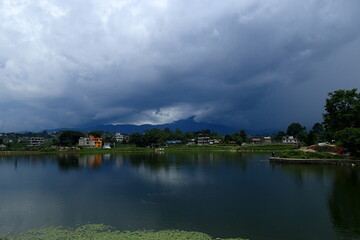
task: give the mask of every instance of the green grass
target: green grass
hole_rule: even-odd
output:
[[[174,145],[166,147],[163,147],[165,152],[186,151],[224,151],[255,152],[277,152],[287,150],[292,150],[296,149],[297,145],[285,144],[253,145],[251,144],[243,146],[231,145],[226,145],[190,145],[189,146],[183,145]],[[71,152],[83,154],[109,154],[113,153],[136,152],[151,152],[155,149],[138,147],[130,145],[121,145],[123,146],[111,149],[95,148],[89,148],[81,147],[79,151],[74,149],[72,150],[60,151],[49,148],[43,147],[32,147],[13,149],[6,149],[4,151],[0,151],[0,155],[3,154],[8,154],[10,150],[10,154],[18,154],[25,153],[23,154],[34,153],[56,153]]]
[[[74,228],[52,227],[38,229],[25,232],[10,236],[5,239],[12,240],[96,240],[166,240],[213,240],[216,239],[204,233],[173,230],[153,231],[144,230],[138,231],[118,231],[108,226],[100,224],[89,224]],[[241,238],[230,238],[226,240],[241,240]]]
[[[298,150],[293,150],[291,151],[284,151],[277,153],[276,157],[285,158],[305,159],[349,159],[349,157],[343,156],[334,155],[324,152],[306,152]]]
[[[229,151],[233,150],[233,151],[237,150],[238,146],[228,145],[187,145],[189,146],[183,145],[172,145],[174,146],[165,147],[164,150],[167,151]]]
[[[275,152],[287,150],[293,150],[297,148],[297,145],[289,144],[263,144],[265,145],[255,144],[251,145],[249,144],[250,145],[241,146],[236,149],[239,151],[263,151],[270,152],[274,151]]]

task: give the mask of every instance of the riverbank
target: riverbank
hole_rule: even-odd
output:
[[[217,239],[220,240],[223,238],[214,238],[204,233],[198,232],[191,232],[174,230],[152,231],[145,230],[137,231],[119,231],[105,225],[99,224],[87,224],[73,229],[71,228],[53,227],[31,230],[24,233],[21,233],[5,238],[7,240],[31,240],[29,239],[46,240],[64,239],[79,240],[87,239],[130,240],[181,240],[185,239],[192,240],[213,240]],[[246,240],[241,238],[231,238],[231,240]]]
[[[128,152],[155,152],[159,153],[166,152],[173,152],[182,151],[186,152],[195,151],[220,151],[243,152],[274,152],[279,153],[283,151],[292,150],[296,148],[296,145],[283,144],[265,145],[261,145],[249,144],[244,146],[232,145],[207,145],[203,146],[199,145],[179,145],[169,146],[158,148],[147,148],[132,146],[123,146],[115,148],[110,149],[98,148],[82,148],[76,147],[40,148],[33,148],[30,150],[12,150],[6,151],[4,150],[0,151],[0,155],[9,155],[46,154],[66,153],[89,154],[112,154]]]

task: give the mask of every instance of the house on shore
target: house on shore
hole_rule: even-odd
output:
[[[200,134],[198,136],[198,145],[209,145],[210,143],[210,137]]]
[[[282,139],[282,143],[289,144],[297,144],[299,142],[298,139],[293,136],[284,136]]]
[[[272,141],[271,137],[263,137],[263,140],[265,144],[271,144],[272,142]]]
[[[95,143],[94,142],[89,139],[91,138],[84,137],[80,137],[78,144],[79,146],[90,147],[94,147],[95,145]]]
[[[115,136],[116,141],[120,143],[122,143],[124,140],[124,135],[123,135],[120,133],[116,133]]]
[[[102,146],[102,138],[96,138],[90,135],[88,138],[84,137],[80,137],[78,144],[80,146],[88,147],[92,147],[101,148]]]
[[[39,146],[43,145],[44,141],[44,138],[40,137],[31,137],[30,139],[29,146]]]
[[[262,144],[262,140],[259,138],[252,138],[251,141],[251,143],[256,144]]]

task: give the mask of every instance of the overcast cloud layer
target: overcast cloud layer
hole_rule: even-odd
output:
[[[360,88],[360,70],[359,66],[360,46],[360,0],[293,0],[240,0],[215,1],[205,0],[154,0],[150,1],[130,0],[54,0],[0,0],[0,131],[39,130],[49,128],[83,126],[104,123],[166,123],[196,115],[196,121],[219,123],[240,128],[285,128],[290,122],[297,121],[308,126],[320,120],[327,92],[339,89]]]

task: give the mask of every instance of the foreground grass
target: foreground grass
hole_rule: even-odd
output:
[[[172,230],[156,231],[149,231],[145,230],[132,232],[128,231],[123,232],[115,230],[108,226],[100,224],[89,224],[73,228],[51,227],[28,231],[24,233],[16,234],[5,239],[8,240],[71,240],[140,240],[213,240],[216,239],[204,233],[196,232],[191,232]],[[239,238],[226,239],[229,240],[244,240]]]

